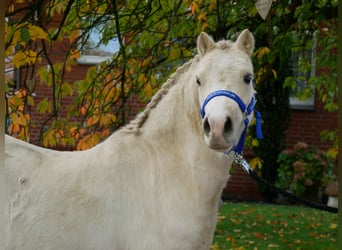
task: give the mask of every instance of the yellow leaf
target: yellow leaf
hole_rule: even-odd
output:
[[[65,68],[67,72],[71,72],[72,68],[70,64],[68,63],[66,63],[65,66]]]
[[[20,112],[19,115],[19,124],[23,126],[27,126],[27,122],[23,113]]]
[[[76,40],[80,34],[80,30],[75,29],[74,31],[73,29],[73,31],[69,33],[69,38],[70,44],[73,44]]]
[[[255,56],[259,59],[263,57],[264,55],[269,53],[270,51],[268,47],[260,47],[259,49],[255,51]]]
[[[193,15],[197,12],[199,8],[198,4],[194,1],[191,3],[190,10],[191,14]]]
[[[36,52],[32,50],[24,51],[25,50],[20,50],[13,56],[12,61],[15,67],[18,68],[23,65],[28,64],[30,65],[36,63],[37,60],[40,61],[42,60],[37,57],[37,52]]]
[[[207,26],[209,26],[207,22],[204,22],[201,27],[201,31],[203,31],[209,27]]]
[[[28,28],[31,36],[30,38],[34,41],[37,39],[46,39],[47,41],[48,37],[47,34],[43,29],[39,27],[34,25],[30,25]]]
[[[262,168],[262,162],[260,158],[258,157],[256,157],[252,159],[249,163],[251,167],[253,170],[260,169]]]
[[[206,13],[203,13],[203,12],[199,14],[197,18],[198,21],[205,21],[206,19]]]
[[[147,83],[144,88],[144,92],[146,97],[148,100],[151,99],[153,92],[152,88],[150,84],[151,83]]]
[[[14,125],[19,124],[19,119],[16,113],[12,113],[11,116],[12,122]]]
[[[277,72],[273,69],[272,68],[272,72],[275,79],[277,79]]]
[[[28,105],[33,106],[34,106],[34,98],[32,96],[28,95],[27,98]]]
[[[252,146],[254,147],[258,147],[259,143],[259,140],[255,138],[253,138],[252,141]]]
[[[12,61],[15,67],[18,68],[26,63],[25,59],[26,59],[27,55],[26,57],[26,54],[21,50],[19,51],[13,56]]]
[[[336,159],[338,154],[338,148],[336,147],[334,147],[327,150],[327,156],[333,159]]]
[[[75,49],[73,49],[70,54],[70,58],[74,60],[75,60],[81,57],[81,52],[79,50]]]
[[[76,133],[77,133],[78,129],[76,126],[74,126],[70,128],[69,131],[70,134],[73,135]]]

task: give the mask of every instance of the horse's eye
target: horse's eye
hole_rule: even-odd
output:
[[[199,86],[201,85],[201,83],[200,79],[196,76],[196,81]]]
[[[247,85],[248,84],[252,82],[253,82],[253,75],[249,74],[246,74],[244,77],[244,81]]]

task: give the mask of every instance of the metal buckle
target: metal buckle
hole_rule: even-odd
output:
[[[250,166],[246,160],[242,155],[243,154],[235,153],[233,157],[233,161],[237,164],[238,164],[243,167],[244,170],[248,173],[250,173],[252,170]]]

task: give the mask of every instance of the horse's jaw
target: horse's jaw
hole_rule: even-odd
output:
[[[218,145],[212,144],[214,145],[208,145],[208,148],[217,152],[221,152],[223,153],[231,151],[233,148],[233,146],[225,147],[220,146],[222,145]]]

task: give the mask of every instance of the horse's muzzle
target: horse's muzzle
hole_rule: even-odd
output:
[[[227,150],[227,148],[231,147],[231,138],[233,131],[233,124],[232,120],[229,116],[223,117],[219,119],[214,117],[208,116],[203,121],[203,129],[206,140],[209,147],[209,148],[222,151],[223,150]]]

